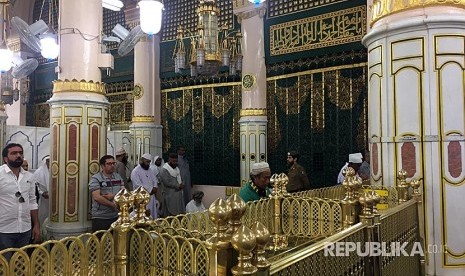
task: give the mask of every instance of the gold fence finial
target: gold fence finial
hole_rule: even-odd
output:
[[[398,182],[397,186],[398,194],[398,199],[399,203],[401,202],[405,202],[409,200],[408,194],[408,190],[409,186],[407,183],[406,179],[407,177],[407,172],[403,169],[399,171],[397,176]]]
[[[226,203],[230,205],[231,209],[231,216],[229,222],[229,228],[227,232],[229,236],[232,236],[238,229],[242,224],[241,220],[243,216],[247,209],[247,205],[246,204],[238,194],[232,194],[226,201]]]
[[[358,221],[358,217],[360,213],[360,206],[359,201],[358,190],[362,184],[360,177],[355,176],[355,171],[352,167],[348,167],[343,171],[344,179],[342,185],[345,189],[345,197],[341,202],[342,206],[343,224],[343,228],[347,228],[354,224]]]
[[[271,197],[276,197],[280,194],[280,190],[279,183],[278,174],[273,174],[270,179],[270,183],[272,187],[272,190]]]
[[[254,249],[256,245],[256,238],[253,232],[249,228],[244,225],[242,225],[231,238],[231,242],[235,250],[239,252],[238,260],[238,264],[231,269],[232,275],[253,275],[257,272],[257,268],[251,263],[251,253]]]
[[[146,207],[150,200],[150,195],[144,187],[140,186],[135,190],[133,191],[134,205],[134,207],[135,215],[133,219],[133,223],[137,225],[146,225],[150,223],[151,219],[146,214]]]
[[[284,173],[280,173],[278,177],[280,185],[281,194],[284,196],[289,196],[289,193],[287,191],[287,187],[289,180],[288,176]]]
[[[412,179],[410,183],[409,183],[413,190],[413,197],[418,198],[419,196],[421,201],[421,193],[419,187],[420,189],[420,184],[419,180],[415,179]]]
[[[253,226],[251,230],[254,234],[256,238],[256,246],[254,250],[254,254],[252,264],[257,267],[258,270],[267,270],[272,264],[266,259],[265,254],[265,248],[270,240],[270,233],[266,227],[262,223],[257,221]]]
[[[130,220],[129,210],[133,203],[133,195],[124,188],[118,192],[114,197],[114,201],[118,208],[119,212],[119,216],[117,220],[112,225],[113,228],[119,225],[124,227],[128,227],[129,226],[131,221]]]
[[[210,248],[219,250],[220,249],[226,249],[230,246],[230,242],[228,234],[227,236],[228,222],[232,215],[232,209],[230,205],[226,201],[221,198],[217,198],[211,205],[208,210],[209,217],[215,226],[216,233],[206,241]]]

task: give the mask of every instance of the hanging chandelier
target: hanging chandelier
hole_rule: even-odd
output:
[[[176,43],[173,55],[176,73],[181,73],[181,69],[187,69],[186,60],[189,60],[191,76],[195,77],[199,75],[213,76],[218,74],[221,67],[228,67],[229,74],[234,75],[241,71],[242,67],[242,51],[241,44],[242,36],[240,31],[230,30],[224,24],[219,31],[218,22],[219,8],[214,0],[200,0],[200,4],[196,11],[198,15],[197,34],[193,34],[186,29],[178,26]],[[186,51],[186,46],[184,42],[185,38],[190,38],[190,50]],[[187,33],[187,37],[185,35],[185,30]]]

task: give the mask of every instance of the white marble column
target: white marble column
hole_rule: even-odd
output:
[[[463,200],[465,194],[465,93],[465,1],[458,1],[456,5],[446,4],[441,0],[415,1],[392,7],[383,1],[378,2],[384,8],[374,7],[372,17],[372,28],[363,41],[368,48],[369,58],[369,132],[371,156],[372,184],[396,185],[396,173],[402,169],[406,170],[409,178],[419,179],[422,185],[423,203],[420,218],[422,224],[421,235],[424,239],[426,255],[426,275],[465,275],[465,239],[463,234],[464,224],[460,219],[465,211]]]
[[[99,158],[106,154],[108,110],[109,103],[106,97],[105,85],[101,82],[101,72],[99,67],[109,66],[113,58],[107,54],[101,54],[100,47],[100,39],[102,23],[102,0],[88,0],[72,1],[60,0],[59,19],[59,36],[60,52],[58,60],[58,80],[54,82],[53,95],[49,101],[50,107],[51,149],[50,213],[49,217],[50,223],[47,228],[49,237],[56,239],[89,231],[91,224],[90,210],[91,200],[89,196],[88,184],[91,176],[100,171]]]
[[[242,74],[242,102],[241,117],[239,122],[240,126],[240,146],[241,158],[240,162],[241,178],[241,186],[249,179],[250,167],[252,163],[267,161],[267,125],[266,102],[266,72],[264,42],[264,16],[266,9],[265,2],[258,6],[252,4],[247,1],[235,1],[234,6],[234,12],[237,17],[241,25],[241,31],[243,35],[242,48],[243,57]]]
[[[153,155],[161,155],[162,151],[162,137],[160,91],[159,64],[158,60],[159,56],[159,36],[152,36],[145,38],[138,43],[134,50],[134,82],[136,91],[136,95],[134,99],[134,112],[130,128],[133,136],[133,151],[135,154],[135,161],[136,165],[139,157],[145,153],[149,153]]]

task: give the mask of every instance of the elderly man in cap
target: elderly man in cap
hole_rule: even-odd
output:
[[[288,176],[289,180],[288,184],[286,188],[289,193],[303,191],[301,190],[306,190],[310,189],[309,179],[308,178],[304,168],[298,163],[300,156],[296,151],[289,151],[287,158],[287,162],[290,168],[289,169]]]
[[[270,182],[271,172],[268,163],[264,162],[259,162],[261,163],[256,163],[252,164],[250,172],[250,179],[242,189],[240,190],[239,195],[245,202],[253,201],[268,197],[270,193],[268,186]]]
[[[121,176],[124,182],[124,185],[127,190],[132,191],[133,189],[132,184],[128,181],[127,172],[128,157],[127,153],[124,148],[120,148],[120,149],[116,151],[115,155],[116,159],[115,171]]]
[[[202,199],[204,195],[205,194],[201,191],[196,191],[195,193],[194,191],[192,198],[193,198],[186,206],[186,213],[191,213],[203,211],[206,209],[202,202]]]
[[[139,165],[132,171],[131,175],[131,179],[134,189],[136,189],[140,186],[144,187],[150,195],[150,199],[149,203],[146,208],[150,211],[150,215],[153,219],[157,219],[157,201],[155,196],[157,192],[158,182],[156,177],[152,170],[150,170],[150,165],[152,157],[148,152],[142,155],[139,161]]]
[[[357,176],[358,174],[358,172],[363,161],[362,158],[363,157],[361,153],[352,153],[354,154],[349,154],[349,162],[344,165],[340,171],[340,172],[337,179],[337,183],[341,185],[344,180],[344,172],[347,167],[349,167],[353,168]]]

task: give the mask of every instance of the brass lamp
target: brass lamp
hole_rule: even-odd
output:
[[[229,31],[227,26],[223,25],[220,30],[218,26],[218,18],[220,11],[215,0],[201,0],[197,11],[198,17],[197,30],[196,34],[189,33],[189,30],[178,27],[175,49],[173,54],[176,73],[181,73],[181,69],[187,69],[186,61],[189,60],[192,78],[198,75],[214,76],[218,74],[221,66],[229,67],[229,73],[233,75],[241,71],[242,66],[241,33],[234,31]],[[190,46],[189,57],[186,58],[187,51],[184,43],[185,35],[185,29],[188,34],[188,37],[191,41]]]

